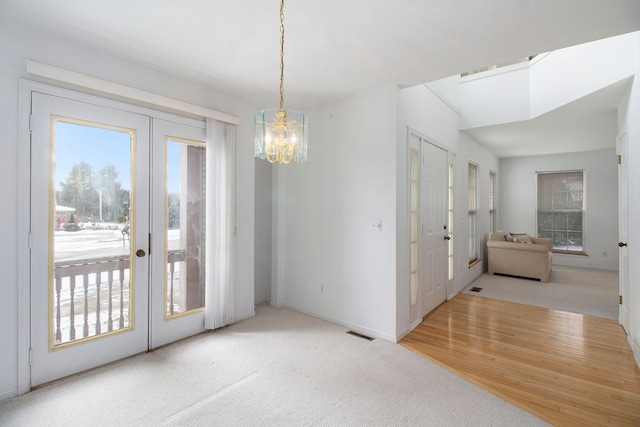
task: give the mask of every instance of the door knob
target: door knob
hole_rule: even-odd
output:
[[[447,241],[451,239],[451,237],[447,235],[445,235],[444,237],[444,241],[445,240]]]
[[[626,247],[627,245],[627,243],[619,242],[618,245],[620,247]]]
[[[136,252],[136,256],[139,257],[144,257],[146,254],[144,250],[142,249],[138,249]]]

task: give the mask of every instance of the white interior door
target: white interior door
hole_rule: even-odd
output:
[[[629,313],[628,306],[630,297],[629,296],[628,257],[627,241],[628,239],[628,190],[629,186],[628,181],[627,142],[627,132],[625,131],[618,141],[619,167],[618,169],[619,177],[618,183],[619,193],[619,289],[620,294],[622,297],[622,301],[619,312],[619,322],[628,333],[629,330]]]
[[[204,331],[205,273],[206,156],[204,124],[198,126],[153,119],[152,168],[152,246],[151,250],[152,284],[150,347],[154,348]]]
[[[148,348],[148,292],[149,180],[149,117],[40,93],[32,93],[31,202],[31,385],[37,385],[144,351]]]
[[[440,148],[422,139],[421,196],[420,204],[422,215],[420,254],[419,262],[423,272],[420,276],[421,304],[421,316],[424,316],[446,300],[447,293],[448,237],[447,225],[448,153]]]

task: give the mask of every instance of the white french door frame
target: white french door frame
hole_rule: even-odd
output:
[[[150,117],[180,123],[191,126],[204,127],[204,117],[200,120],[175,115],[119,101],[112,100],[43,83],[20,79],[19,83],[17,153],[18,186],[17,211],[23,213],[31,211],[31,196],[30,192],[31,178],[31,134],[30,130],[32,93],[37,92],[81,102],[86,102],[97,105],[146,115]],[[31,259],[30,253],[31,245],[30,229],[31,225],[30,215],[19,214],[16,225],[17,241],[16,251],[17,255],[18,305],[18,328],[17,332],[18,350],[17,394],[23,394],[31,390]],[[176,107],[176,113],[180,113],[180,109]]]

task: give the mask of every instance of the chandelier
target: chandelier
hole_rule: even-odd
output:
[[[301,163],[307,160],[307,133],[308,121],[306,115],[300,112],[284,109],[284,0],[280,1],[280,104],[279,109],[265,109],[256,113],[254,118],[255,130],[255,157],[265,159],[271,163],[288,164],[294,162]]]

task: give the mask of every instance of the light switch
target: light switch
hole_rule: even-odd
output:
[[[376,231],[381,232],[382,230],[382,220],[380,219],[378,220],[371,220],[371,231]]]

